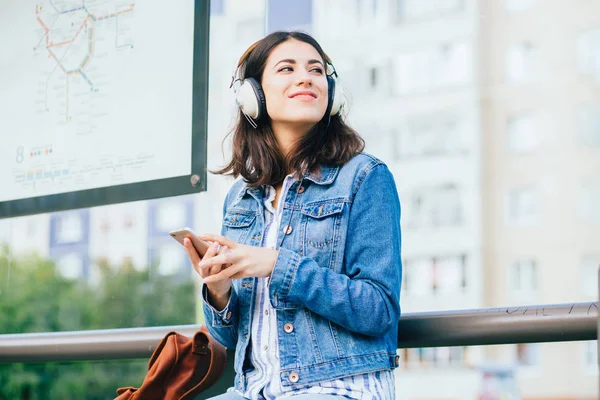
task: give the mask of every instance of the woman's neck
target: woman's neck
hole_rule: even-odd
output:
[[[282,153],[287,156],[293,150],[296,145],[301,139],[302,137],[306,136],[312,127],[313,126],[294,126],[290,124],[284,124],[272,122],[272,129]]]

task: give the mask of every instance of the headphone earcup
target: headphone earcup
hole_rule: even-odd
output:
[[[246,78],[237,91],[236,102],[243,113],[254,120],[258,120],[266,114],[266,101],[260,83],[253,78]]]
[[[344,104],[344,95],[343,90],[341,86],[337,80],[330,76],[327,77],[328,83],[328,103],[329,115],[336,115],[340,111]]]

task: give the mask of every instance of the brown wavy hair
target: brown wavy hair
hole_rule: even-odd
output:
[[[268,116],[262,117],[255,129],[248,121],[239,109],[234,129],[226,136],[225,141],[233,132],[232,158],[223,168],[210,173],[222,175],[232,175],[236,178],[241,175],[251,188],[265,184],[274,185],[280,184],[290,171],[295,171],[300,177],[306,171],[311,171],[320,164],[340,166],[344,164],[364,149],[364,141],[357,132],[348,126],[339,113],[330,118],[324,117],[322,121],[316,124],[310,132],[301,139],[287,156],[280,150]],[[240,80],[252,77],[262,84],[262,76],[268,58],[272,50],[281,43],[293,39],[307,43],[314,47],[326,63],[332,62],[315,39],[306,33],[295,31],[277,31],[252,44],[241,57],[238,64]]]

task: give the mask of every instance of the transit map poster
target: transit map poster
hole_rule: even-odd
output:
[[[19,0],[0,4],[0,141],[0,218],[51,211],[182,194],[202,190],[205,185],[205,163],[209,2],[188,0],[167,3],[156,0]]]

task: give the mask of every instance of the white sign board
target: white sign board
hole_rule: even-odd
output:
[[[128,0],[18,0],[0,4],[0,176],[0,205],[21,200],[154,181],[163,182],[169,178],[186,177],[188,193],[191,174],[204,171],[193,171],[192,153],[194,125],[200,126],[204,137],[206,115],[198,114],[198,101],[206,102],[206,87],[199,94],[193,80],[207,81],[194,74],[206,74],[194,63],[207,64],[208,36],[208,9],[195,10],[194,0],[179,0],[175,2]],[[72,206],[88,206],[84,200]],[[194,121],[194,110],[200,121]],[[18,209],[10,214],[23,214]],[[134,199],[120,198],[119,202]]]

